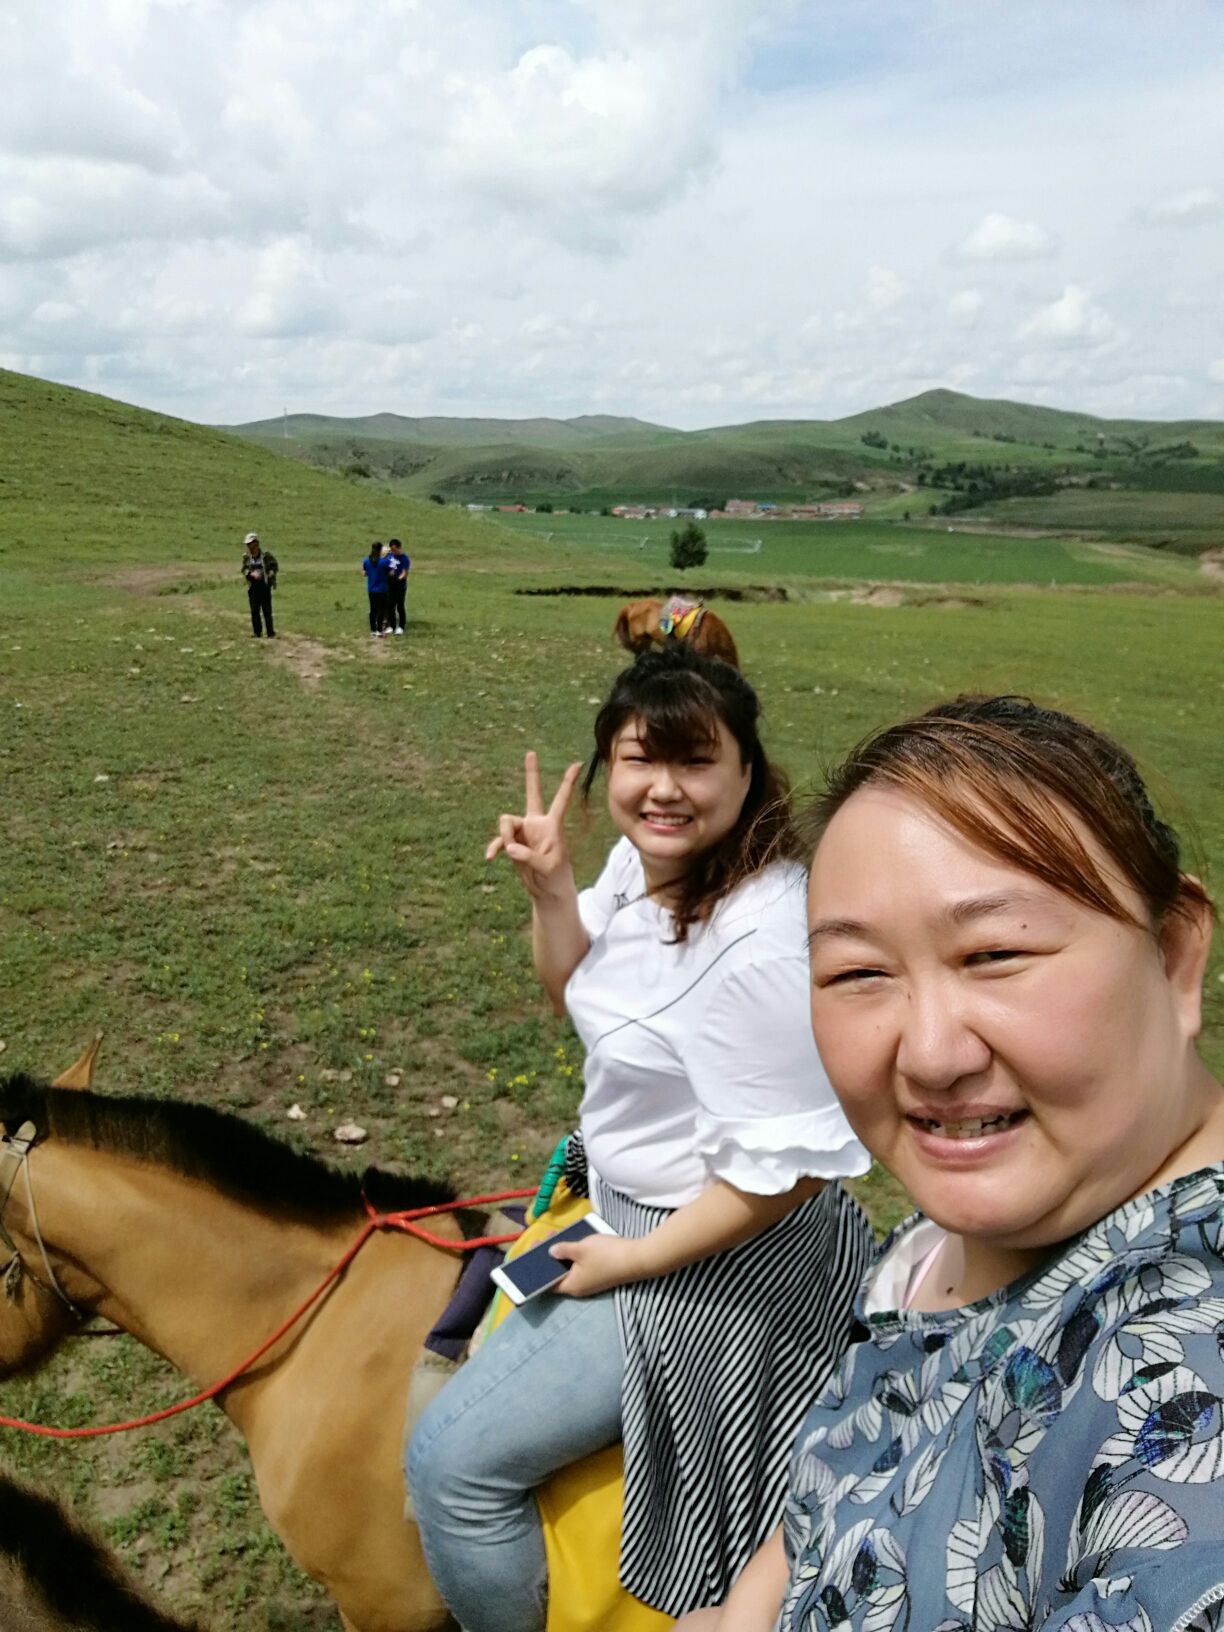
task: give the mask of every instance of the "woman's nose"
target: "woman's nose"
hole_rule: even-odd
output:
[[[679,796],[680,791],[678,783],[670,767],[665,764],[657,764],[653,769],[651,781],[651,792],[654,797],[661,800],[673,799]]]
[[[897,1054],[897,1068],[916,1085],[935,1091],[950,1089],[963,1079],[985,1072],[991,1061],[991,1048],[977,1030],[956,991],[939,982],[929,985],[911,986],[907,993]]]

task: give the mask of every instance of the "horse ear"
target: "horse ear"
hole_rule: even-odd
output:
[[[53,1082],[51,1086],[58,1088],[87,1090],[91,1088],[93,1079],[96,1059],[104,1034],[100,1029],[76,1062],[59,1075]]]

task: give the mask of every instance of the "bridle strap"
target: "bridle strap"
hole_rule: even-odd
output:
[[[32,1230],[47,1278],[46,1284],[36,1276],[31,1277],[53,1291],[79,1324],[84,1325],[94,1317],[75,1303],[64,1290],[51,1264],[39,1223],[32,1185],[28,1157],[37,1139],[37,1129],[31,1120],[21,1123],[16,1134],[5,1138],[0,1155],[3,1168],[0,1172],[0,1237],[11,1253],[7,1272],[13,1272],[16,1265],[32,1274],[4,1224],[3,1219],[18,1172],[24,1168],[26,1192]]]
[[[29,1151],[36,1139],[36,1128],[28,1119],[20,1125],[16,1133],[5,1138],[0,1153],[0,1238],[14,1258],[20,1258],[18,1250],[3,1222],[4,1216],[13,1185]]]

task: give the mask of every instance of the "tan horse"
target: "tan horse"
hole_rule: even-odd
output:
[[[44,1087],[20,1075],[0,1083],[0,1119],[9,1137],[28,1119],[39,1136],[26,1161],[38,1217],[33,1221],[24,1177],[11,1188],[2,1219],[26,1271],[0,1302],[0,1376],[33,1368],[73,1329],[74,1318],[47,1280],[37,1228],[55,1276],[72,1302],[115,1323],[202,1386],[224,1376],[293,1312],[351,1244],[365,1220],[360,1180],[288,1148],[240,1119],[202,1105],[95,1095],[86,1088]],[[247,1441],[266,1516],[300,1566],[328,1589],[351,1632],[439,1632],[452,1624],[426,1572],[415,1527],[404,1520],[401,1448],[409,1370],[457,1280],[457,1257],[401,1234],[375,1235],[319,1306],[219,1402]],[[365,1178],[370,1202],[388,1212],[445,1199],[439,1187],[372,1172]],[[450,1217],[436,1220],[438,1234],[459,1236],[459,1226]]]
[[[191,1624],[172,1618],[152,1608],[103,1547],[71,1519],[53,1500],[0,1474],[0,1627],[5,1632],[196,1632]]]
[[[673,597],[666,603],[654,598],[629,602],[621,610],[614,625],[614,636],[625,649],[638,656],[654,645],[666,646],[670,640],[684,640],[703,655],[720,659],[739,669],[739,657],[733,636],[724,620],[700,603]]]

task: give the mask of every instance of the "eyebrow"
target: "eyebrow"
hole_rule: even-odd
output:
[[[953,903],[941,914],[951,923],[958,926],[1012,911],[1042,907],[1048,908],[1051,904],[1048,896],[1038,891],[1017,890],[969,898]],[[840,937],[870,938],[873,933],[872,927],[861,921],[848,918],[829,918],[820,920],[812,927],[808,937],[809,948],[824,939]]]

